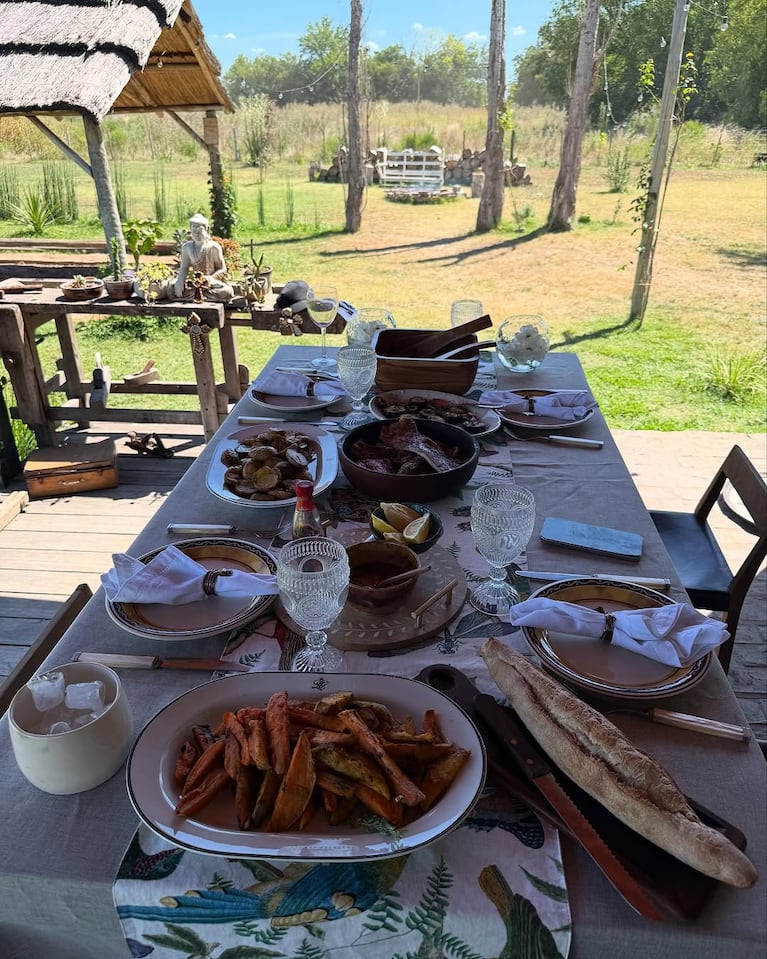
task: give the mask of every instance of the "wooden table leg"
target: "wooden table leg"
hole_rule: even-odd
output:
[[[19,417],[34,433],[39,446],[55,446],[55,428],[47,416],[48,406],[42,369],[34,340],[34,324],[27,325],[18,306],[9,304],[0,306],[0,351],[14,391]]]
[[[83,385],[84,377],[79,350],[74,330],[74,325],[71,314],[67,313],[54,317],[59,341],[62,351],[61,366],[66,377],[64,387],[68,399],[77,399],[81,408],[87,407],[87,394]],[[88,427],[90,423],[80,423],[84,427]]]
[[[234,327],[227,317],[219,328],[219,336],[221,353],[223,362],[224,378],[227,395],[230,402],[234,403],[238,401],[242,395],[238,362],[236,336]]]
[[[210,440],[218,428],[220,422],[217,403],[215,375],[213,365],[209,335],[212,331],[211,327],[199,321],[199,317],[193,313],[181,330],[189,335],[191,351],[200,406],[202,424],[206,442]]]

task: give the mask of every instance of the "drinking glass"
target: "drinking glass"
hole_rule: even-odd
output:
[[[371,346],[375,333],[382,330],[395,328],[396,324],[390,311],[385,308],[368,307],[358,309],[355,316],[347,322],[346,329],[347,344],[354,346]]]
[[[547,324],[540,315],[517,315],[506,318],[499,328],[496,338],[496,349],[499,360],[504,367],[513,372],[531,372],[539,366],[547,354],[550,342]]]
[[[374,382],[377,364],[376,352],[368,347],[347,346],[341,348],[337,354],[337,363],[338,377],[352,400],[352,412],[348,413],[340,423],[341,429],[352,430],[374,418],[363,410],[363,398]]]
[[[535,520],[535,503],[533,494],[528,490],[513,484],[489,484],[476,490],[471,508],[471,529],[476,547],[490,566],[490,578],[471,591],[470,601],[473,606],[484,613],[501,618],[507,615],[511,606],[519,602],[520,596],[506,579],[506,566],[515,560],[527,545],[532,534]]]
[[[334,368],[336,364],[333,358],[327,356],[326,347],[326,331],[335,318],[338,307],[338,297],[337,290],[332,287],[318,287],[313,290],[310,290],[306,300],[308,313],[313,321],[321,330],[322,337],[321,346],[321,355],[311,361],[313,366],[320,369],[327,369]]]
[[[328,644],[326,630],[339,615],[347,598],[350,572],[346,549],[341,543],[324,537],[309,537],[294,540],[282,547],[277,564],[277,580],[284,609],[297,624],[307,630],[305,646],[296,655],[291,666],[292,671],[315,672],[344,672],[345,664],[343,654]]]
[[[468,300],[457,300],[452,302],[450,317],[451,323],[451,327],[455,327],[483,315],[483,307],[481,301],[466,299]]]

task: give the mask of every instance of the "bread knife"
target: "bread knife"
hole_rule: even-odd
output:
[[[116,668],[175,669],[238,672],[249,672],[251,667],[239,662],[214,659],[199,659],[165,658],[158,656],[104,653],[76,652],[72,658],[72,662],[87,662],[98,663]]]
[[[620,861],[555,777],[551,767],[524,726],[514,718],[513,714],[499,705],[489,694],[478,694],[473,701],[477,714],[487,723],[518,765],[566,824],[569,830],[624,899],[642,916],[649,919],[660,920],[664,918],[653,901]]]

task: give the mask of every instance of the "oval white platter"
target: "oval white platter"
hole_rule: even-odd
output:
[[[405,403],[414,397],[422,397],[429,401],[447,402],[451,405],[464,408],[483,424],[483,429],[476,431],[468,431],[473,437],[480,437],[488,435],[498,429],[501,424],[501,418],[495,409],[480,407],[464,397],[453,394],[437,391],[412,389],[383,392],[373,397],[369,404],[370,411],[380,420],[394,419],[397,417],[387,416],[381,402]]]
[[[322,428],[299,422],[277,422],[272,423],[257,424],[234,431],[221,439],[216,445],[206,475],[206,485],[209,491],[227,502],[248,508],[263,509],[277,509],[295,505],[296,500],[295,496],[277,500],[260,501],[247,499],[236,494],[224,485],[224,475],[227,468],[220,458],[225,450],[234,448],[243,439],[263,433],[272,428],[299,433],[315,441],[318,456],[307,466],[314,483],[315,496],[329,487],[335,479],[338,471],[338,452],[336,440]]]
[[[323,674],[320,693],[317,673],[252,672],[213,681],[186,692],[157,713],[139,734],[128,761],[126,775],[129,797],[140,818],[160,836],[178,846],[200,853],[237,858],[270,858],[323,861],[384,859],[399,856],[440,839],[464,819],[480,796],[486,775],[486,755],[476,727],[463,711],[442,694],[424,683],[389,675],[363,674]],[[273,692],[286,690],[290,699],[312,702],[334,691],[351,690],[358,699],[383,702],[397,719],[412,715],[417,725],[425,710],[435,709],[446,738],[471,753],[452,784],[432,808],[392,835],[371,831],[356,823],[329,826],[322,810],[301,830],[280,833],[237,829],[233,797],[222,793],[194,817],[180,817],[174,811],[180,793],[174,779],[174,768],[181,746],[190,735],[192,725],[202,722],[217,726],[224,712],[246,706],[264,706]]]

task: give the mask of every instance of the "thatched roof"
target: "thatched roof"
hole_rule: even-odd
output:
[[[109,111],[130,111],[234,109],[220,82],[220,65],[205,42],[200,21],[187,0],[0,0],[0,112],[29,114],[86,113],[100,121]]]

